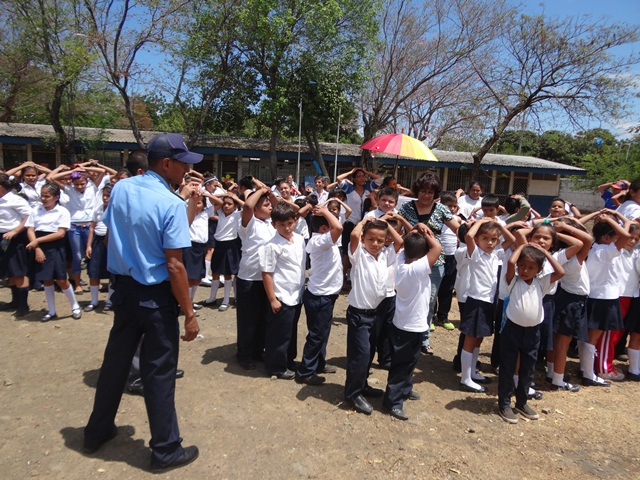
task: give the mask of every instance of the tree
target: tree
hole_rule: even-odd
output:
[[[82,24],[87,26],[83,35],[88,38],[92,47],[97,51],[105,78],[121,96],[127,118],[131,129],[139,147],[144,149],[144,143],[137,123],[132,100],[133,81],[144,82],[148,73],[139,65],[138,56],[141,51],[163,46],[167,43],[170,32],[179,27],[180,12],[189,2],[185,0],[171,0],[161,1],[153,0],[123,1],[107,0],[83,0],[84,7]]]
[[[491,62],[487,64],[472,63],[474,71],[491,98],[488,108],[494,112],[491,133],[480,148],[473,155],[473,177],[478,174],[482,160],[516,118],[525,112],[540,124],[542,116],[560,115],[569,123],[578,126],[588,119],[619,115],[623,109],[623,101],[628,92],[629,80],[622,75],[629,66],[640,62],[638,54],[625,57],[613,57],[609,51],[614,47],[636,42],[640,32],[640,27],[612,24],[607,20],[592,21],[589,17],[574,17],[563,19],[554,19],[550,17],[521,15],[503,27],[504,33],[496,44]]]

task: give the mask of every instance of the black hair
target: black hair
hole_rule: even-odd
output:
[[[522,250],[518,259],[519,262],[523,257],[527,257],[536,262],[539,268],[539,271],[542,271],[546,257],[544,253],[536,248],[531,246],[526,245]]]
[[[331,200],[327,202],[326,207],[329,208],[329,206],[334,207],[338,207],[340,210],[342,206],[339,201],[335,200]]]
[[[129,154],[125,164],[125,167],[131,176],[135,176],[138,175],[138,170],[145,172],[149,169],[149,163],[147,154],[146,150],[142,149],[137,149]]]
[[[330,191],[329,190],[328,198],[334,198],[336,197],[343,201],[346,200],[346,193],[342,190],[341,189],[336,187]]]
[[[315,181],[319,180],[323,181],[324,180],[324,176],[322,175],[316,175],[314,178],[314,184],[315,182]]]
[[[107,184],[102,188],[102,192],[105,193],[105,192],[110,194],[112,190],[113,186],[111,184]]]
[[[278,190],[281,185],[281,184],[285,183],[290,186],[292,186],[283,178],[279,178],[274,181],[274,184]]]
[[[42,190],[46,190],[53,196],[60,196],[61,189],[60,188],[57,184],[51,182],[47,182],[42,186]]]
[[[383,197],[384,196],[389,196],[393,198],[394,198],[395,202],[397,203],[399,195],[398,194],[397,190],[396,190],[392,188],[382,188],[378,193],[378,197],[379,199]]]
[[[296,212],[293,207],[289,204],[285,202],[278,202],[272,210],[271,215],[272,222],[284,222],[296,218]]]
[[[600,243],[604,236],[613,236],[617,234],[614,229],[608,222],[604,221],[599,221],[594,224],[592,231],[595,243]]]
[[[253,177],[249,175],[248,175],[239,180],[238,185],[245,188],[249,190],[253,188]]]
[[[389,175],[390,176],[385,176],[382,183],[381,188],[387,188],[389,185],[391,181],[395,180],[397,179],[393,176]]]
[[[356,180],[355,179],[355,178],[359,172],[362,172],[366,177],[366,172],[361,168],[357,169],[352,173],[352,179]]]
[[[419,192],[423,190],[432,190],[434,193],[434,198],[436,198],[440,195],[441,187],[441,182],[438,176],[431,172],[426,172],[419,177],[413,184],[411,189],[414,196],[418,197]]]
[[[629,233],[633,233],[638,230],[640,230],[640,224],[633,222],[629,227]]]
[[[423,257],[428,253],[429,249],[429,245],[423,235],[418,232],[413,231],[406,236],[404,240],[404,251],[406,258],[413,259],[419,259]]]
[[[386,219],[387,224],[391,227],[395,229],[396,229],[399,224],[397,220],[392,218],[387,220]]]
[[[301,197],[294,200],[295,205],[296,205],[301,208],[305,207],[307,204],[308,199],[303,197]]]
[[[441,193],[440,198],[440,203],[443,204],[451,202],[456,202],[457,204],[457,198],[454,193],[449,191],[446,191]]]
[[[491,207],[498,208],[500,205],[500,201],[499,197],[493,194],[486,194],[482,199],[481,203],[481,207]]]
[[[556,231],[551,224],[543,223],[539,223],[534,226],[529,234],[528,238],[531,239],[538,230],[542,228],[549,228],[551,232],[552,242],[551,246],[549,250],[550,252],[554,252],[558,250],[559,244],[558,236]]]
[[[631,182],[631,183],[628,187],[627,192],[623,197],[624,201],[628,201],[631,197],[631,192],[637,192],[640,188],[640,178],[639,178],[635,180]]]
[[[362,233],[363,237],[369,230],[375,229],[382,230],[386,233],[388,232],[388,224],[385,222],[378,219],[377,219],[365,223],[363,227]]]
[[[363,202],[362,207],[362,211],[365,213],[371,211],[373,206],[373,202],[371,198],[367,197]]]
[[[517,199],[510,196],[504,200],[504,207],[508,214],[512,215],[513,214],[517,212],[520,207],[520,201]]]
[[[306,202],[314,207],[319,204],[319,200],[317,196],[318,195],[308,195],[304,198],[306,198]]]
[[[319,233],[321,227],[323,226],[327,226],[328,228],[329,224],[327,218],[323,215],[312,215],[311,218],[311,225],[313,232]]]
[[[566,204],[566,201],[563,199],[559,197],[557,197],[551,200],[550,205],[558,201],[564,203],[562,204]]]
[[[457,236],[460,243],[462,244],[466,244],[466,240],[465,237],[468,232],[470,228],[468,223],[462,223],[459,227],[457,232]]]
[[[10,191],[14,190],[19,192],[21,189],[19,182],[15,178],[11,178],[10,176],[5,173],[0,173],[0,184],[5,190]]]
[[[476,185],[481,188],[480,189],[484,191],[484,189],[481,183],[477,180],[471,180],[469,184],[468,185],[467,192],[475,185]]]
[[[476,236],[478,236],[487,232],[495,230],[499,232],[500,230],[500,224],[494,221],[490,221],[482,224],[479,228],[476,234]]]

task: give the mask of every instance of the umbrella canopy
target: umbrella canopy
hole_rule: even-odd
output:
[[[386,134],[378,136],[364,143],[359,148],[370,151],[390,154],[410,158],[432,161],[438,161],[432,151],[422,142],[414,138],[401,133],[402,134]]]

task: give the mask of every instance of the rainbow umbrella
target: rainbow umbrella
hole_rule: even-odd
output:
[[[368,150],[375,153],[379,152],[396,155],[396,160],[394,168],[394,174],[397,174],[398,158],[403,157],[431,161],[438,161],[432,151],[421,141],[402,133],[400,134],[384,134],[373,138],[362,144],[360,148],[364,150]]]

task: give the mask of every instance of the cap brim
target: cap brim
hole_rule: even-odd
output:
[[[203,155],[198,153],[190,152],[182,152],[175,155],[175,158],[180,161],[189,164],[194,164],[198,163],[203,160]]]

